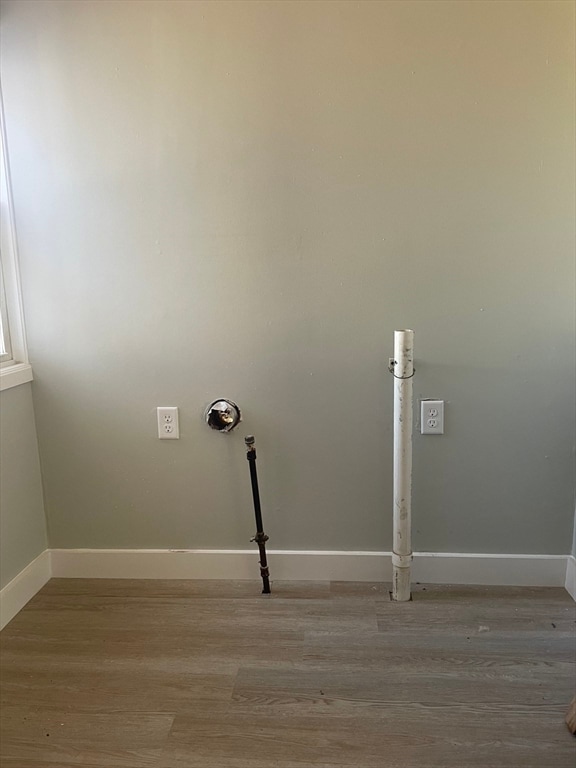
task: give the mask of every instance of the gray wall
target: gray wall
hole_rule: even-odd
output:
[[[415,395],[447,400],[445,437],[415,437],[414,545],[417,550],[566,554],[570,547],[574,509],[574,87],[573,4],[562,2],[306,2],[56,2],[4,2],[1,51],[5,104],[51,546],[58,547],[248,547],[253,521],[242,435],[256,433],[267,532],[275,549],[382,549],[391,547],[392,380],[387,370],[394,328],[414,327],[417,349]],[[227,437],[209,431],[202,420],[204,406],[215,396],[232,397],[246,415],[241,430]],[[182,437],[170,443],[155,438],[155,406],[179,405]]]
[[[2,392],[0,396],[1,419],[0,424],[0,589],[4,586],[42,552],[47,547],[46,524],[44,512],[38,449],[30,384],[25,384]]]

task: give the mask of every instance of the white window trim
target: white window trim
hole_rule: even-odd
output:
[[[4,363],[7,361],[12,361],[12,354],[10,336],[8,314],[7,316],[6,299],[1,264],[0,262],[0,310],[2,329],[2,337],[0,341],[2,345],[0,349],[0,364]]]
[[[0,364],[0,391],[29,382],[33,379],[32,369],[29,363],[25,332],[25,325],[19,269],[16,235],[8,158],[6,148],[6,137],[2,94],[0,89],[0,248],[2,256],[2,273],[6,303],[6,312],[9,328],[12,359]]]

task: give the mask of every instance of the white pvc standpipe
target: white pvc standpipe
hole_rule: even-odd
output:
[[[412,440],[413,410],[413,342],[414,332],[410,330],[399,330],[394,333],[394,362],[392,369],[394,376],[394,444],[393,480],[394,486],[393,549],[392,557],[393,573],[393,582],[392,597],[393,601],[409,601],[411,597],[410,571],[412,558],[411,535]]]

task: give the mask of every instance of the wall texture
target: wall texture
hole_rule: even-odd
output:
[[[417,550],[564,554],[570,550],[574,506],[574,6],[571,2],[58,2],[3,2],[1,60],[8,135],[51,546],[60,547],[246,548],[254,524],[242,435],[253,431],[257,440],[266,528],[276,549],[388,549],[391,543],[392,382],[387,370],[394,328],[414,327],[416,334],[415,396],[446,399],[446,436],[414,438],[414,545]],[[244,425],[229,437],[210,432],[202,420],[203,408],[217,396],[231,397],[243,407]],[[155,406],[180,406],[181,440],[159,442],[155,436]]]
[[[0,428],[0,589],[47,548],[46,524],[44,512],[38,449],[30,384],[25,384],[2,392],[0,396],[1,417]]]

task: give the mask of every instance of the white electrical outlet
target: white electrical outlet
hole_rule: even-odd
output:
[[[178,407],[158,407],[157,410],[158,436],[161,439],[179,439]]]
[[[439,435],[444,434],[444,401],[438,400],[421,400],[421,434],[432,434]]]

